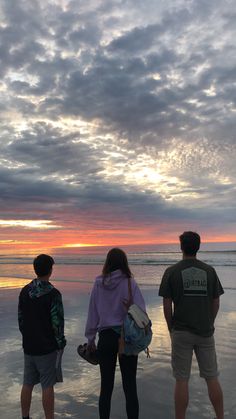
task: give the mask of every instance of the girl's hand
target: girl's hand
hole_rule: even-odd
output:
[[[86,351],[91,352],[95,352],[96,350],[96,346],[95,342],[90,342],[92,343],[88,343],[86,349]]]

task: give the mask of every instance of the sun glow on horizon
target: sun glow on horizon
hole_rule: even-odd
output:
[[[84,243],[74,243],[70,244],[67,244],[59,246],[57,247],[66,248],[73,248],[88,247],[95,247],[101,245],[99,244],[94,244],[86,243],[88,244]]]

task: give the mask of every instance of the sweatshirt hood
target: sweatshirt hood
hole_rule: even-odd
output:
[[[40,298],[40,297],[49,293],[53,290],[54,287],[53,286],[50,282],[47,281],[43,281],[39,279],[34,279],[29,285],[29,291],[28,291],[30,298],[34,299],[35,298]]]
[[[122,273],[122,271],[118,269],[105,276],[101,275],[96,278],[97,284],[103,288],[111,290],[117,287],[122,281],[127,280],[127,276],[126,275]]]

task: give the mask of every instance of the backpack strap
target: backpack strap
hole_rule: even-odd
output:
[[[146,357],[149,358],[151,358],[149,347],[147,347],[144,352],[146,353]]]
[[[128,290],[129,302],[131,306],[133,303],[132,287],[131,286],[131,279],[132,278],[128,277]]]
[[[122,325],[120,338],[119,339],[118,354],[119,356],[123,354],[124,352],[125,345],[124,332],[124,325]],[[128,277],[128,300],[129,306],[133,304],[132,288],[131,285],[131,279],[132,278]],[[128,308],[127,306],[127,310],[128,312]]]

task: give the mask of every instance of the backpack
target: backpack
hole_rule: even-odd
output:
[[[129,309],[124,321],[123,327],[124,333],[124,342],[125,340],[124,349],[124,354],[129,355],[136,355],[142,351],[147,351],[147,355],[149,356],[148,346],[151,344],[152,336],[151,321],[148,316],[140,307],[135,304],[132,304]]]
[[[151,342],[152,338],[152,330],[151,328],[152,324],[146,312],[143,311],[139,306],[135,304],[131,304],[125,317],[122,329],[120,343],[120,348],[119,353],[122,353],[126,355],[137,355],[142,351],[146,351],[148,358],[149,356],[149,352],[148,347]],[[129,277],[128,279],[129,293],[130,301],[132,301],[131,282]]]

